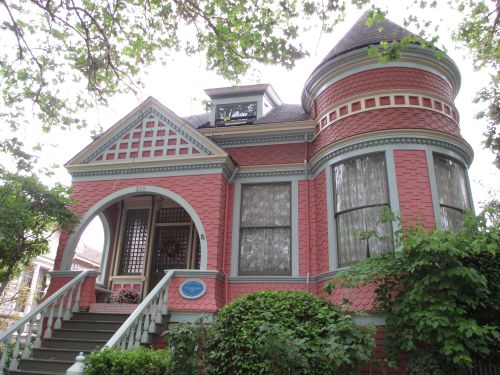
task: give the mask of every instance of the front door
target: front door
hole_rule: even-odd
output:
[[[188,268],[188,260],[190,244],[189,242],[191,227],[190,225],[173,225],[169,226],[156,227],[155,239],[153,247],[153,251],[152,268],[150,278],[149,290],[152,290],[165,274],[164,270],[173,269],[183,269]]]

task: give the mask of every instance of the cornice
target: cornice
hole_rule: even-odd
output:
[[[306,175],[305,165],[301,163],[294,163],[292,164],[261,165],[253,166],[244,166],[240,168],[236,176],[239,179],[249,178],[272,177],[304,176]]]
[[[173,172],[190,172],[207,170],[207,173],[214,173],[209,170],[218,169],[228,177],[230,174],[230,170],[226,163],[217,162],[215,163],[197,163],[172,165],[154,166],[120,168],[104,169],[106,168],[74,171],[69,172],[74,179],[87,177],[98,177],[107,176],[116,178],[118,176],[127,176],[139,174],[142,175],[148,175],[161,173],[166,175]]]
[[[249,146],[269,144],[278,144],[301,143],[307,140],[309,143],[314,137],[314,129],[306,129],[305,131],[298,134],[280,135],[270,135],[258,137],[259,136],[235,137],[230,138],[220,137],[214,137],[213,141],[223,148],[230,147]]]
[[[465,140],[435,131],[423,131],[401,130],[399,131],[389,130],[380,131],[352,137],[334,143],[324,148],[312,157],[310,161],[310,171],[313,175],[326,163],[330,160],[343,154],[354,151],[376,146],[409,144],[420,145],[436,146],[448,149],[462,156],[470,167],[473,157],[473,151],[471,147]]]
[[[259,134],[266,135],[270,133],[276,133],[277,136],[285,132],[296,132],[313,129],[315,124],[313,120],[305,120],[307,121],[286,122],[263,124],[257,124],[221,127],[213,127],[198,129],[199,132],[211,138],[218,137],[223,137],[231,135],[236,135],[240,136],[245,134],[254,135]]]
[[[69,173],[84,171],[119,169],[144,168],[163,166],[174,166],[188,164],[204,164],[225,162],[228,158],[229,159],[227,155],[204,156],[170,157],[153,157],[136,160],[125,160],[103,161],[98,163],[86,164],[80,164],[70,165],[66,167]]]

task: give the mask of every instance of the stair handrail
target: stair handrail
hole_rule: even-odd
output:
[[[169,270],[160,281],[145,298],[104,346],[103,349],[107,348],[118,347],[124,349],[128,349],[136,347],[149,342],[149,333],[156,333],[156,325],[162,323],[163,317],[167,314],[168,294],[168,285],[176,270]]]
[[[35,325],[37,326],[35,340],[33,344],[33,348],[39,348],[41,345],[42,338],[51,338],[53,329],[59,329],[62,325],[62,321],[71,319],[74,312],[78,312],[80,308],[81,287],[88,276],[98,276],[100,272],[93,270],[84,270],[28,313],[23,318],[9,326],[6,330],[0,333],[0,343],[3,347],[0,359],[0,375],[4,375],[8,351],[8,346],[11,342],[12,336],[17,332],[17,337],[14,346],[11,359],[9,366],[9,370],[17,370],[19,363],[19,356],[21,341],[21,337],[26,328],[26,324],[28,324],[28,328],[25,345],[21,355],[21,359],[26,359],[30,357],[33,330]],[[45,330],[43,332],[44,320],[47,318]],[[36,318],[40,315],[39,319]]]

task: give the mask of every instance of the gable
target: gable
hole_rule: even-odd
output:
[[[67,165],[97,164],[159,160],[176,160],[204,156],[223,156],[225,152],[203,135],[191,128],[188,124],[152,98],[150,98],[119,122],[67,163]]]
[[[102,161],[119,160],[142,159],[154,157],[166,157],[200,155],[211,155],[213,153],[190,136],[177,125],[157,114],[151,114],[139,121],[134,122],[117,133],[112,139],[107,142],[83,161],[83,163],[89,163]]]

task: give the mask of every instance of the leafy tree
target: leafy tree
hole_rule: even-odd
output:
[[[48,238],[59,228],[70,232],[77,222],[77,216],[67,207],[71,202],[68,195],[68,189],[58,185],[50,188],[42,184],[36,176],[9,172],[0,168],[0,296],[6,287],[10,279],[16,276],[32,262],[38,255],[42,254],[48,250]]]
[[[183,1],[179,0],[165,1],[124,0],[88,1],[62,0],[42,1],[4,0],[1,4],[3,22],[0,26],[5,47],[0,54],[1,95],[5,105],[1,115],[12,128],[17,128],[26,105],[34,104],[33,110],[45,129],[55,126],[85,125],[78,115],[78,110],[86,110],[96,104],[103,104],[109,96],[115,93],[137,89],[139,72],[158,59],[162,60],[169,52],[183,50],[189,55],[199,51],[205,52],[209,69],[215,70],[225,77],[233,79],[247,71],[252,61],[259,61],[266,64],[279,64],[291,68],[297,60],[308,54],[297,40],[303,28],[299,25],[304,17],[315,17],[329,29],[340,20],[346,2],[333,0],[325,3],[319,0],[297,2],[260,0],[251,2],[240,0],[229,2],[222,0]],[[67,89],[60,90],[68,81],[76,85],[76,92],[69,94]]]
[[[350,6],[362,7],[376,2],[372,0],[318,0],[282,1],[262,0],[250,2],[244,0],[158,1],[109,0],[101,1],[49,0],[3,0],[0,5],[2,38],[0,58],[1,96],[3,103],[0,117],[15,130],[23,122],[31,122],[23,113],[30,107],[46,131],[56,125],[64,128],[86,125],[80,114],[96,105],[103,104],[114,93],[138,90],[140,72],[156,60],[163,60],[170,52],[182,50],[188,54],[202,52],[206,54],[207,67],[230,79],[235,79],[246,72],[253,61],[292,68],[295,62],[309,54],[298,38],[311,24],[320,24],[323,31],[332,32]],[[493,75],[489,86],[479,93],[477,100],[486,102],[489,106],[479,115],[490,119],[485,145],[498,154],[500,150],[498,85],[499,33],[498,27],[500,7],[498,1],[481,1],[448,0],[445,6],[460,11],[463,17],[454,35],[457,42],[471,51],[476,68],[489,68]],[[427,33],[432,24],[414,17],[414,8],[434,8],[443,3],[435,1],[408,0],[408,24],[413,24],[420,32],[417,38],[406,38],[399,43],[384,42],[378,53],[383,61],[398,58],[400,49],[413,42],[429,44],[437,43],[438,23],[431,34]],[[385,13],[372,5],[373,12],[368,23],[383,19]],[[67,88],[70,81],[73,89]]]
[[[442,231],[427,232],[421,228],[410,228],[401,232],[399,238],[401,250],[366,260],[353,266],[346,272],[339,275],[334,283],[328,286],[329,292],[337,285],[344,287],[370,283],[376,283],[376,298],[379,308],[387,313],[386,332],[387,347],[393,362],[402,351],[408,351],[410,358],[407,367],[412,373],[439,374],[459,373],[472,365],[473,357],[477,356],[491,360],[497,360],[500,353],[500,308],[498,304],[500,297],[500,204],[489,205],[479,216],[467,215],[463,228],[457,233]]]

